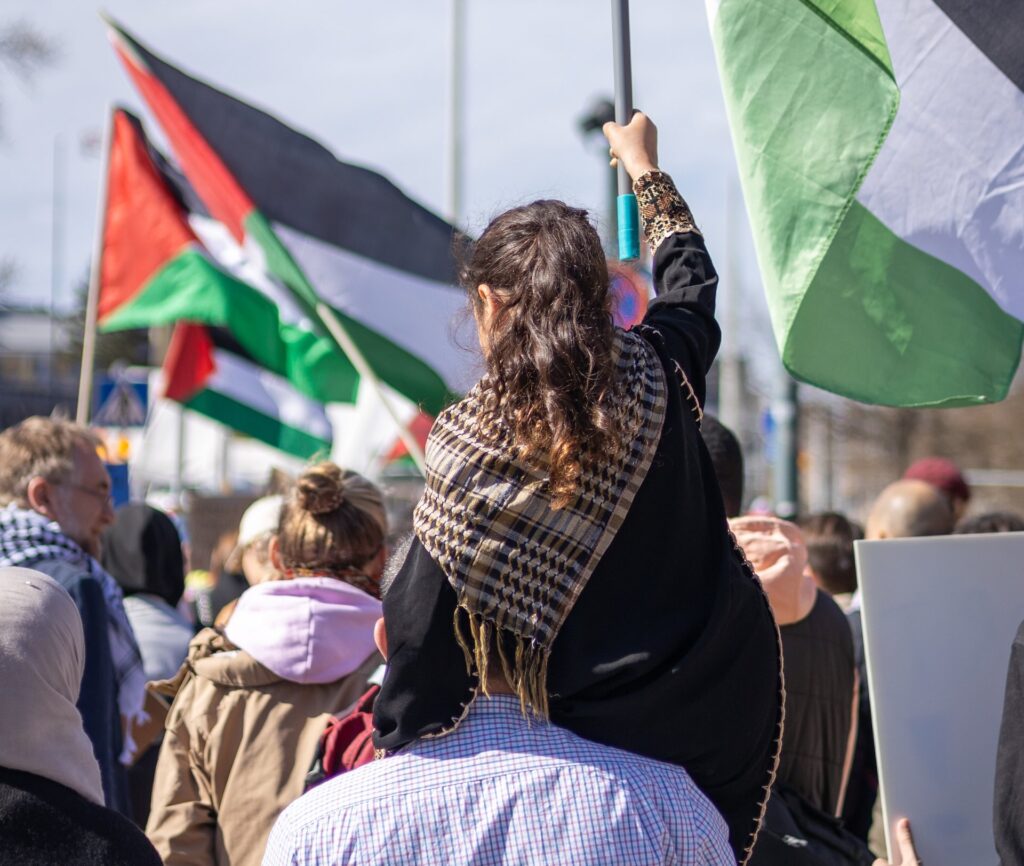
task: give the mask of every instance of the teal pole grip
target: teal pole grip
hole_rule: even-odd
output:
[[[636,196],[632,194],[622,194],[617,197],[617,213],[619,256],[620,261],[629,261],[638,259],[640,254],[639,237],[639,225],[638,208]]]

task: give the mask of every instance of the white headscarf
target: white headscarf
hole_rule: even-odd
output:
[[[82,621],[73,600],[57,582],[42,573],[27,568],[0,567],[0,767],[28,772],[67,786],[95,803],[104,804],[100,770],[76,704],[84,671],[85,649]]]

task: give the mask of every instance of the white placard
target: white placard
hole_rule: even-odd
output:
[[[858,576],[862,595],[862,616],[886,836],[892,862],[897,863],[893,826],[898,817],[909,816],[920,860],[930,866],[992,866],[997,863],[992,825],[995,760],[1006,676],[1012,642],[1024,615],[1024,533],[998,534],[860,542],[855,545]]]

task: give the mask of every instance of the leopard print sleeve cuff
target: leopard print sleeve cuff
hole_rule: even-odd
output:
[[[694,223],[692,215],[686,203],[677,190],[671,178],[665,173],[658,170],[651,170],[642,175],[634,182],[633,187],[637,199],[644,235],[652,251],[656,251],[658,247],[670,234],[692,232],[700,234]]]

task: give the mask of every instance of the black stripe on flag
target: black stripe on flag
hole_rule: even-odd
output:
[[[123,31],[119,31],[152,74],[163,84],[266,218],[380,263],[445,284],[456,284],[453,250],[454,230],[448,223],[409,198],[388,179],[370,170],[339,161],[317,141],[288,127],[274,117],[189,76],[152,53]]]
[[[215,326],[206,326],[207,332],[211,341],[216,348],[230,353],[244,359],[253,364],[259,366],[259,362],[255,361],[229,330],[223,327]]]
[[[1020,0],[935,0],[936,4],[953,22],[1020,90],[1024,91],[1024,2]]]
[[[152,162],[181,208],[187,213],[192,213],[205,217],[210,217],[208,210],[184,174],[166,158],[164,154],[154,146],[146,133],[143,122],[135,114],[121,106],[116,107],[135,128],[139,139],[144,144]]]

